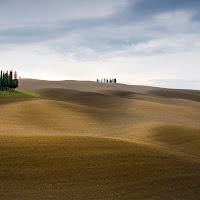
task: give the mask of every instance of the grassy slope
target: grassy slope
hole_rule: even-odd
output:
[[[9,99],[10,98],[20,98],[20,97],[24,98],[28,96],[39,97],[39,95],[34,93],[21,90],[17,90],[13,91],[7,90],[9,91],[0,91],[0,99],[5,98]]]
[[[41,96],[35,93],[25,91],[21,90],[17,90],[18,93],[24,94],[30,96],[36,97],[40,97]]]
[[[10,103],[14,103],[18,102],[23,101],[34,99],[39,96],[33,93],[24,91],[20,91],[14,90],[16,91],[0,91],[0,105],[8,104]]]

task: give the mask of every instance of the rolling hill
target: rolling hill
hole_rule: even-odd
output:
[[[19,89],[38,94],[38,96],[32,96],[25,93],[0,93],[0,107],[1,111],[0,120],[1,139],[0,150],[0,174],[1,180],[0,199],[38,199],[162,199],[198,199],[200,195],[199,191],[200,161],[200,91],[190,90],[177,90],[151,87],[147,86],[135,86],[120,84],[105,84],[86,81],[47,81],[27,79],[20,79],[19,84]]]

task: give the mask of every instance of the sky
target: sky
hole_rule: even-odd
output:
[[[193,89],[200,90],[200,0],[194,0],[94,0],[0,0],[0,69],[7,70],[13,69],[17,71],[19,76],[23,78],[33,78],[47,80],[87,80],[96,81],[97,78],[117,78],[118,82],[127,84],[148,85],[170,88]]]

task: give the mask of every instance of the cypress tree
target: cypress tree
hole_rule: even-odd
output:
[[[17,72],[15,70],[14,75],[14,79],[12,81],[12,86],[14,89],[18,87],[18,81],[17,76]]]
[[[14,79],[17,79],[17,72],[15,70],[14,75]]]
[[[0,74],[0,91],[2,88],[2,82],[1,79],[2,81],[2,76]]]
[[[13,82],[12,77],[12,71],[11,69],[9,76],[9,80],[8,85],[11,90],[12,90],[13,86],[12,88],[12,80]]]
[[[11,90],[17,88],[18,86],[18,80],[17,73],[15,70],[14,75],[14,80],[13,78],[13,74],[12,69],[9,73],[7,70],[5,74],[5,72],[1,70],[0,77],[0,89],[1,91],[5,90],[8,91],[6,90]]]
[[[8,91],[6,90],[11,90],[17,88],[18,86],[18,78],[17,73],[15,70],[14,75],[14,80],[13,78],[13,74],[12,69],[9,73],[7,70],[5,74],[5,72],[1,70],[0,77],[0,90],[3,90],[1,91],[5,90]]]
[[[1,89],[3,92],[3,73],[1,69]]]
[[[8,86],[8,70],[5,75],[5,88],[7,92]]]
[[[2,84],[3,82],[3,89],[1,90],[4,90],[5,86],[5,73],[3,71],[3,79]]]

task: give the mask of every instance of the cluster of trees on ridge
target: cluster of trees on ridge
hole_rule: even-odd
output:
[[[5,72],[1,70],[0,81],[0,90],[2,91],[13,90],[18,87],[18,83],[17,72],[15,71],[13,75],[12,69],[9,73],[7,72],[9,71]]]
[[[102,78],[104,79],[97,79],[97,82],[104,83],[117,83],[117,82],[116,78],[112,79],[110,77],[110,80],[106,78]]]

